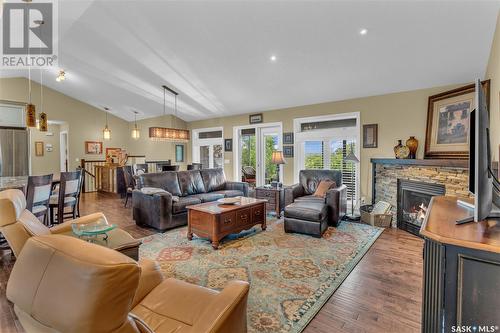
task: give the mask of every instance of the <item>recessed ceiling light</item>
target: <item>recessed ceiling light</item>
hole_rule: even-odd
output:
[[[275,55],[271,55],[270,58],[271,61],[273,62],[277,61],[277,56]]]
[[[360,30],[359,33],[361,35],[366,35],[368,32],[368,30],[364,28]]]

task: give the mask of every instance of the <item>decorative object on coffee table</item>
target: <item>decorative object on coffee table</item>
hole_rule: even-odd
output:
[[[396,159],[405,159],[409,157],[410,152],[409,148],[405,145],[402,144],[402,140],[398,140],[398,144],[394,147],[394,151]]]
[[[198,237],[208,238],[211,240],[213,249],[218,249],[219,243],[221,239],[230,234],[235,234],[248,229],[259,223],[264,231],[266,228],[266,211],[265,206],[266,200],[245,197],[241,197],[240,202],[232,205],[226,205],[215,202],[208,202],[195,205],[187,206],[188,214],[188,227],[187,236],[190,241],[195,233]]]
[[[429,97],[424,158],[443,159],[467,159],[469,154],[468,149],[469,121],[469,115],[475,105],[475,84],[465,86],[435,95]],[[488,109],[490,98],[490,80],[481,82],[485,93]]]
[[[351,187],[352,187],[354,183],[354,179],[353,174],[355,171],[355,165],[359,163],[360,161],[355,155],[353,151],[353,144],[351,144],[351,149],[349,153],[345,158],[344,161],[349,162],[350,166],[351,183],[350,181]],[[354,188],[351,188],[350,194],[351,204],[351,214],[347,214],[346,217],[349,221],[359,221],[361,215],[355,214],[354,209]],[[401,144],[401,140],[399,140],[400,142]]]
[[[363,148],[377,148],[378,146],[378,124],[365,124],[367,125],[363,125]]]
[[[284,189],[280,187],[281,188],[263,187],[257,187],[255,190],[255,197],[258,199],[263,199],[267,201],[266,208],[268,211],[272,211],[277,215],[275,216],[280,216],[282,211],[284,207]]]
[[[412,159],[416,159],[416,154],[418,147],[419,142],[418,141],[414,136],[410,136],[410,137],[406,142],[406,146],[407,146],[409,150],[409,154],[408,158]]]

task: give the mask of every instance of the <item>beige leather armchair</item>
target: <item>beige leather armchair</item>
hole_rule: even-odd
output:
[[[151,332],[164,333],[241,333],[246,333],[246,306],[249,287],[247,282],[235,281],[229,283],[225,289],[219,292],[172,279],[168,279],[164,281],[157,265],[150,261],[137,262],[118,252],[74,238],[60,235],[30,237],[27,241],[14,266],[7,285],[7,298],[14,303],[14,309],[26,332],[103,333],[147,333]]]
[[[95,213],[73,220],[67,221],[51,228],[46,226],[26,208],[26,200],[22,191],[15,189],[10,189],[0,192],[0,230],[6,239],[15,256],[18,257],[25,243],[30,237],[43,235],[60,234],[73,235],[71,223],[87,223],[107,218],[101,213]],[[110,248],[125,252],[130,248],[137,248],[141,241],[135,239],[124,230],[118,228],[113,230],[109,234],[109,238],[105,245]]]

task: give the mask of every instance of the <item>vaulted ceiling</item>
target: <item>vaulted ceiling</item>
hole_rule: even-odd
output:
[[[45,72],[44,83],[52,88],[97,107],[109,106],[116,115],[128,120],[133,119],[133,111],[139,111],[142,118],[162,115],[163,93],[160,86],[166,84],[179,92],[179,117],[188,121],[373,95],[472,81],[476,77],[484,77],[499,8],[499,1],[332,1],[328,2],[296,1],[79,1],[59,1],[59,66],[67,71],[67,80],[60,83],[55,81],[57,70]],[[24,71],[3,70],[3,77],[26,75]],[[367,34],[361,36],[360,29],[367,29]],[[276,61],[269,60],[272,55],[276,56]],[[35,73],[34,80],[41,80]],[[167,95],[167,103],[173,99]]]

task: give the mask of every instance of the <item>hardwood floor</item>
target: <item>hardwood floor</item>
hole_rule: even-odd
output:
[[[421,319],[422,255],[423,241],[419,238],[398,229],[386,229],[364,257],[307,327],[304,332],[308,333],[357,332],[383,333],[396,332],[419,332]],[[81,207],[82,215],[100,211],[104,212],[111,223],[115,223],[137,238],[156,233],[153,229],[138,228],[133,221],[131,208],[123,209],[123,201],[110,196],[94,193],[83,195]],[[0,250],[0,332],[5,333],[24,332],[17,320],[10,304],[5,298],[5,288],[14,260],[9,250]]]

